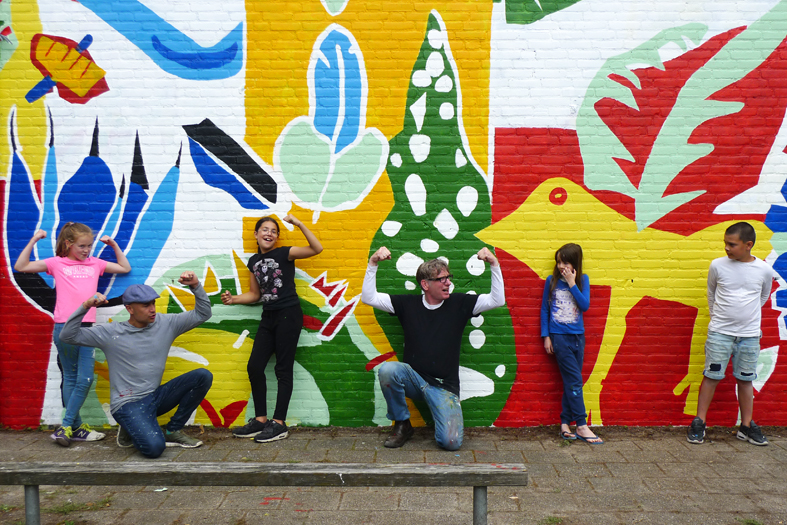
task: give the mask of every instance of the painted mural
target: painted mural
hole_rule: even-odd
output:
[[[419,263],[439,256],[449,260],[456,292],[487,293],[492,279],[475,255],[483,246],[495,250],[503,269],[507,305],[471,319],[462,341],[461,396],[466,426],[522,426],[558,423],[562,384],[555,360],[544,353],[539,328],[540,296],[557,248],[570,241],[582,244],[591,285],[591,307],[586,316],[585,399],[592,425],[688,425],[696,409],[709,318],[705,285],[710,261],[723,255],[723,231],[733,222],[748,220],[758,233],[753,253],[772,265],[778,278],[764,311],[755,408],[759,424],[782,424],[787,416],[784,311],[787,306],[787,82],[787,1],[755,0],[742,12],[737,2],[703,0],[681,7],[601,0],[511,0],[372,3],[356,0],[195,3],[191,2],[0,0],[0,182],[0,319],[0,424],[16,428],[60,422],[60,378],[52,336],[55,291],[49,275],[14,273],[13,264],[35,231],[43,229],[48,236],[36,245],[35,259],[52,257],[58,230],[67,221],[84,222],[98,235],[113,236],[132,264],[131,273],[101,279],[99,289],[111,302],[99,311],[99,322],[119,322],[128,318],[118,299],[130,284],[145,283],[159,290],[158,311],[176,313],[194,308],[194,296],[176,282],[181,271],[195,270],[212,302],[213,318],[174,342],[164,380],[201,366],[212,370],[215,382],[191,423],[230,428],[254,413],[246,367],[262,306],[223,306],[220,292],[243,293],[249,279],[246,261],[256,250],[252,224],[262,215],[297,214],[321,240],[324,253],[298,263],[296,282],[304,316],[288,425],[389,425],[376,374],[379,364],[399,357],[404,339],[396,319],[359,302],[367,259],[380,245],[390,248],[394,260],[379,267],[378,290],[389,293],[419,293],[414,274]],[[97,351],[96,381],[81,414],[93,426],[111,425],[107,364]],[[718,389],[708,424],[735,424],[738,417],[734,383],[727,380]],[[429,411],[415,405],[414,422],[430,424]],[[283,230],[281,244],[304,242],[295,232]],[[92,255],[114,262],[114,253],[98,245]],[[271,410],[277,382],[269,381]]]

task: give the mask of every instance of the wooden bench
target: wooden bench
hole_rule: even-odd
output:
[[[473,487],[473,524],[478,525],[487,524],[487,486],[527,486],[528,476],[524,464],[367,464],[311,463],[284,464],[280,463],[186,462],[69,462],[55,463],[33,462],[0,462],[0,485],[24,485],[26,524],[40,525],[39,485],[132,485],[141,486],[158,485],[181,486],[307,486],[330,487],[432,487],[436,486]]]

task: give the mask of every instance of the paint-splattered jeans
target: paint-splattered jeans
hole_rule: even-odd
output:
[[[585,339],[584,334],[550,334],[554,351],[563,381],[564,388],[562,401],[561,424],[569,424],[574,421],[578,426],[585,425],[587,416],[583,396],[583,383],[582,372],[584,356]]]
[[[157,388],[154,392],[141,399],[124,404],[111,414],[115,419],[130,435],[134,445],[145,457],[156,458],[161,455],[166,446],[164,434],[157,421],[157,417],[167,413],[177,406],[177,410],[164,428],[172,432],[182,429],[192,414],[200,404],[211,387],[213,378],[212,373],[205,369],[196,369],[173,379]]]
[[[382,392],[386,400],[388,409],[387,417],[394,421],[401,421],[409,419],[410,415],[405,398],[426,401],[435,423],[435,438],[439,446],[448,450],[456,450],[460,448],[463,440],[463,419],[459,397],[444,389],[430,385],[416,372],[407,364],[399,362],[385,362],[379,367],[378,376]]]
[[[53,331],[53,340],[58,351],[63,376],[62,399],[65,411],[62,421],[62,427],[78,428],[82,423],[79,412],[87,397],[94,379],[94,348],[68,344],[60,340],[60,336],[64,323],[55,323]]]

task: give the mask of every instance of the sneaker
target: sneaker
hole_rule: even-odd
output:
[[[763,434],[759,426],[753,421],[751,421],[748,427],[741,425],[737,433],[737,438],[758,446],[767,446],[769,443],[767,439]]]
[[[687,438],[688,442],[696,444],[700,444],[704,443],[706,425],[700,417],[695,417],[687,431]]]
[[[94,430],[90,428],[87,424],[82,424],[79,428],[73,431],[72,435],[70,439],[73,441],[97,441],[105,439],[105,434]]]
[[[263,423],[254,418],[248,420],[247,424],[241,427],[236,427],[232,429],[232,432],[235,437],[242,438],[248,438],[257,436],[261,432],[269,426],[272,420],[267,420]]]
[[[289,434],[288,427],[273,420],[268,420],[268,424],[253,440],[258,443],[270,442],[287,438]]]
[[[125,429],[124,427],[118,427],[118,431],[116,440],[119,447],[124,448],[128,448],[133,447],[133,441],[129,433]]]
[[[166,447],[171,447],[196,448],[202,445],[204,443],[197,439],[190,437],[181,430],[171,432],[164,430],[166,443]]]
[[[71,443],[71,439],[72,433],[71,427],[62,427],[62,426],[55,430],[55,432],[50,436],[58,444],[64,447],[69,447]]]

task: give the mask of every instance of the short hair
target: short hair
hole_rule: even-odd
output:
[[[435,279],[442,270],[450,271],[449,270],[448,264],[442,259],[437,258],[423,263],[418,267],[416,274],[416,280],[423,290],[423,287],[421,284],[422,280]]]
[[[725,235],[737,235],[742,242],[746,243],[751,241],[753,246],[756,240],[756,233],[753,227],[748,222],[739,222],[732,225],[725,230]]]

